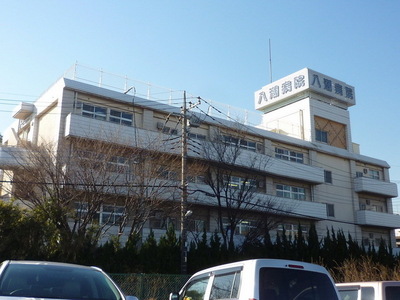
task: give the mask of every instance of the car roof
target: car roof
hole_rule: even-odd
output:
[[[215,272],[215,271],[227,269],[247,266],[258,267],[269,267],[286,268],[290,269],[290,268],[307,270],[317,272],[327,273],[326,269],[319,265],[304,262],[288,260],[280,259],[250,259],[252,260],[247,260],[230,263],[216,266],[212,267],[199,271],[192,276],[193,277],[211,272]]]
[[[53,266],[64,267],[68,268],[68,267],[72,268],[89,269],[102,270],[98,268],[91,266],[87,266],[76,264],[60,262],[43,261],[23,260],[7,260],[2,263],[2,264],[17,265],[17,264],[22,265],[32,265],[49,266]]]

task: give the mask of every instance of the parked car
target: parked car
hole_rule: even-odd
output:
[[[307,263],[287,260],[269,259],[254,259],[222,265],[206,269],[196,273],[191,277],[179,292],[170,294],[170,300],[212,300],[219,299],[258,300],[336,300],[340,299],[334,283],[328,271],[323,267],[318,265]]]
[[[0,268],[0,299],[36,298],[59,299],[90,299],[113,300],[137,300],[137,298],[132,296],[125,296],[115,283],[111,279],[108,275],[99,268],[72,264],[38,261],[17,261],[9,260],[1,263]]]
[[[341,283],[336,284],[337,287],[342,300],[396,300],[400,299],[400,281],[375,281],[373,282],[363,282]]]

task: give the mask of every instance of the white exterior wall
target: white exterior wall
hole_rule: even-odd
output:
[[[311,141],[311,134],[310,113],[310,102],[308,97],[298,101],[287,105],[282,109],[278,109],[267,113],[263,115],[263,122],[262,126],[267,130],[274,131],[278,133],[290,136],[295,138],[302,139],[307,141]]]

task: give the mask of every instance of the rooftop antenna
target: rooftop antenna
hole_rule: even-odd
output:
[[[272,83],[272,62],[271,47],[271,39],[269,39],[269,65],[270,79],[270,83]]]

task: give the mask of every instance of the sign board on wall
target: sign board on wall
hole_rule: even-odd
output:
[[[255,93],[255,108],[258,110],[262,110],[267,107],[289,97],[301,92],[309,89],[335,99],[349,106],[355,105],[355,94],[354,87],[336,79],[330,77],[307,68],[301,70],[274,82],[265,86],[260,90]]]

